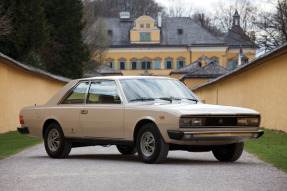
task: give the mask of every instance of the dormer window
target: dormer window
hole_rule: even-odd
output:
[[[183,33],[183,29],[177,29],[177,33],[178,35],[182,35]]]
[[[113,31],[112,30],[108,30],[108,35],[111,36],[113,35]]]
[[[144,28],[144,24],[140,24],[140,28]]]

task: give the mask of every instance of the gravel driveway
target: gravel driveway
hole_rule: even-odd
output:
[[[25,151],[0,161],[0,190],[120,190],[181,190],[242,190],[281,190],[287,190],[287,174],[279,170],[274,167],[259,160],[249,153],[244,152],[242,157],[236,162],[232,163],[226,163],[218,162],[213,156],[211,152],[205,153],[190,153],[183,151],[170,151],[167,160],[162,164],[156,164],[150,165],[142,163],[137,155],[131,156],[120,155],[115,146],[103,148],[98,146],[94,147],[77,148],[73,149],[69,157],[65,159],[50,159],[45,152],[43,144],[25,150]]]

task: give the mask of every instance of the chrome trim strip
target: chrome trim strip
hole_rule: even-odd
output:
[[[224,133],[222,134],[226,133],[230,134],[243,133],[260,133],[263,131],[259,130],[257,131],[213,131],[197,132],[184,132],[183,131],[184,135],[189,135],[204,134],[217,134]]]

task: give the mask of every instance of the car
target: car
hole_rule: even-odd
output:
[[[68,156],[72,148],[77,147],[103,145],[101,146],[115,145],[120,153],[124,155],[131,155],[136,153],[144,163],[158,163],[165,160],[170,150],[183,150],[191,152],[207,152],[211,151],[217,160],[227,162],[233,162],[240,158],[243,151],[244,141],[250,139],[256,139],[262,136],[264,132],[259,130],[260,114],[254,110],[236,107],[204,104],[194,93],[178,80],[164,77],[140,76],[112,76],[110,77],[97,77],[72,80],[58,92],[44,105],[38,105],[22,108],[19,115],[19,119],[21,126],[17,128],[20,133],[43,138],[46,152],[51,158],[64,158]]]

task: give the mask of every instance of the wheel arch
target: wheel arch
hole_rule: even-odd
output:
[[[136,125],[134,130],[133,137],[134,141],[136,141],[137,135],[140,129],[146,124],[151,123],[155,125],[158,130],[158,127],[155,122],[150,119],[143,119],[139,121]]]
[[[56,123],[61,127],[60,123],[55,119],[48,119],[44,122],[42,130],[42,137],[46,136],[45,135],[46,130],[47,128],[50,124],[55,122]]]

